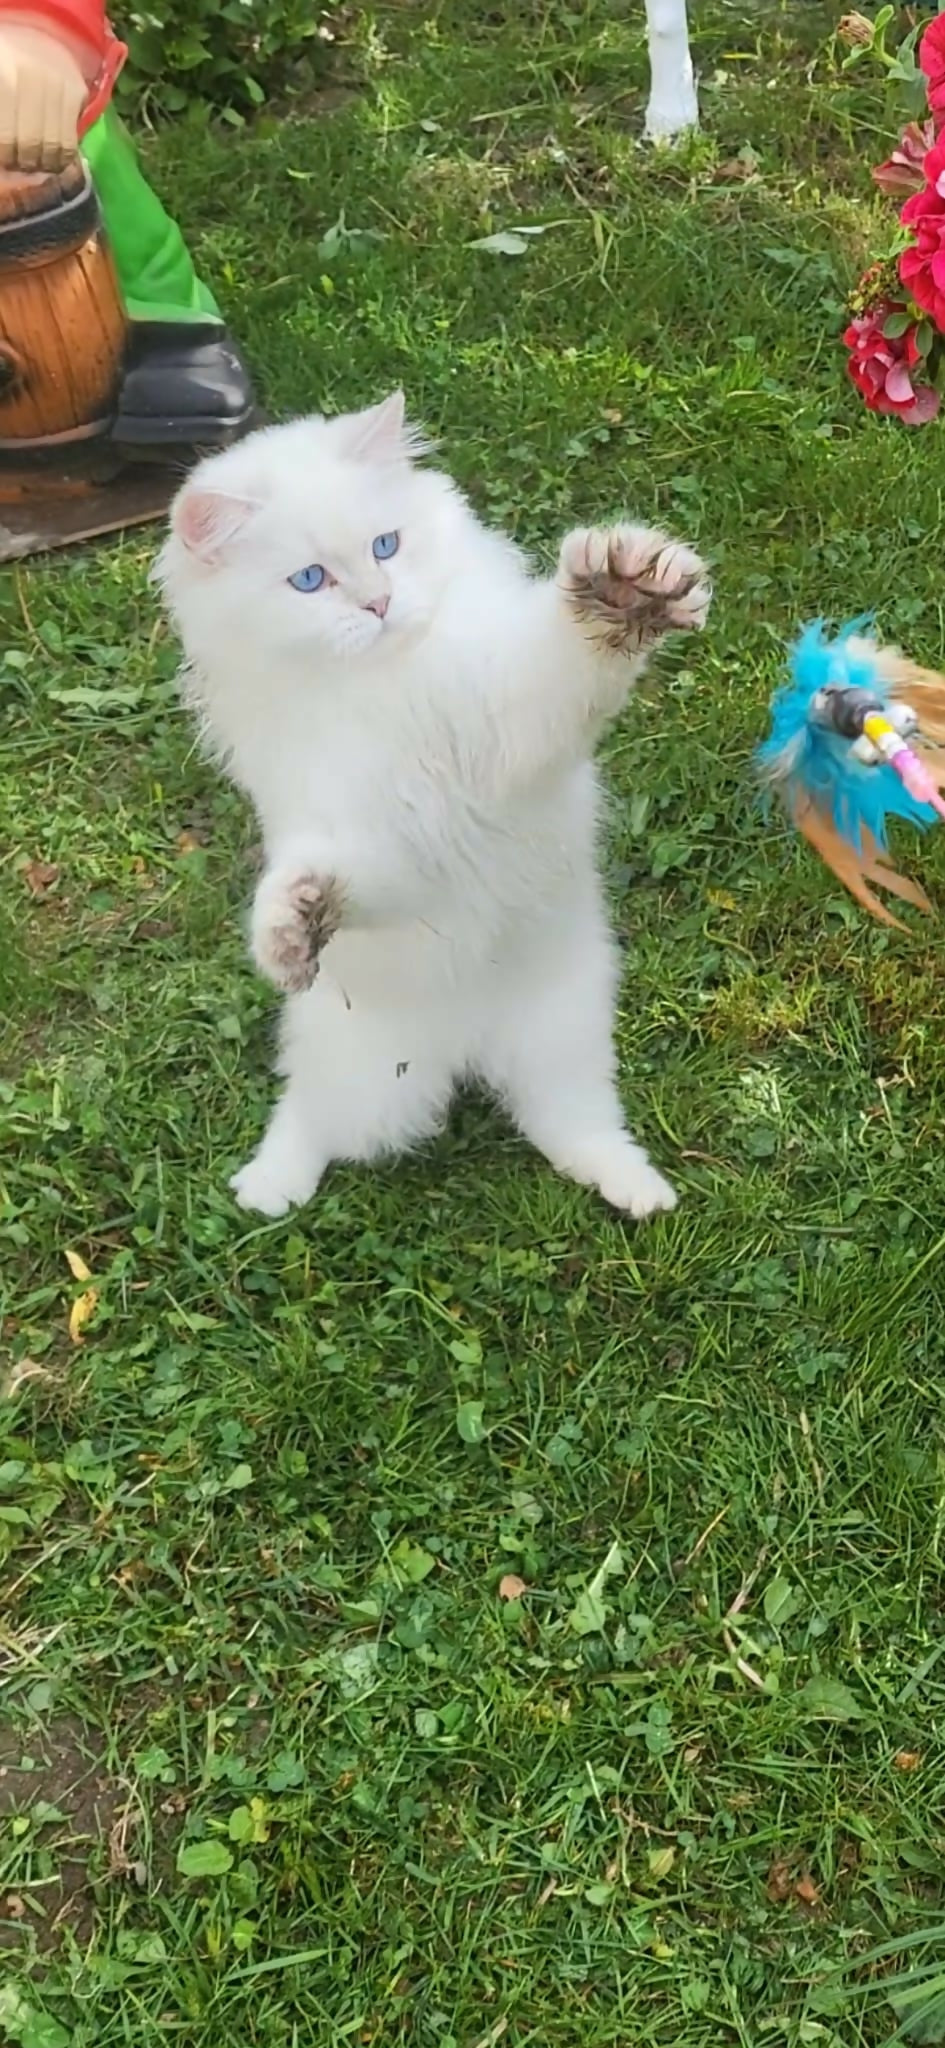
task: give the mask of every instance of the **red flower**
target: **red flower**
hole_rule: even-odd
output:
[[[921,189],[925,181],[923,165],[925,157],[935,141],[935,126],[931,120],[921,124],[912,121],[906,128],[888,160],[872,169],[872,178],[887,196],[905,198]]]
[[[938,130],[945,124],[945,15],[939,13],[929,24],[923,34],[919,47],[919,65],[927,80],[927,95],[929,107]]]
[[[864,314],[854,319],[844,334],[844,343],[851,351],[848,362],[849,374],[869,409],[882,414],[894,415],[908,425],[922,425],[936,416],[941,402],[939,393],[930,386],[915,383],[912,372],[924,360],[918,345],[915,321],[900,336],[889,337],[884,331],[894,315],[903,314],[906,308],[884,299]]]
[[[902,223],[913,230],[914,244],[902,253],[899,263],[900,278],[905,288],[931,317],[939,331],[945,333],[945,137],[941,137],[927,154],[924,163],[926,185],[906,202],[900,216]],[[945,15],[937,18],[945,24]]]

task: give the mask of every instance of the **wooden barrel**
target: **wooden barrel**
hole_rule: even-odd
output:
[[[33,452],[38,455],[107,435],[113,419],[127,326],[113,263],[102,229],[96,199],[85,164],[78,157],[59,175],[0,170],[0,469]]]

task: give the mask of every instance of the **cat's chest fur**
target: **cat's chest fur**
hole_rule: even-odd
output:
[[[481,680],[482,649],[454,643],[448,652],[430,644],[403,661],[315,675],[277,678],[261,716],[257,691],[246,696],[254,711],[243,728],[229,696],[229,765],[256,807],[269,860],[305,838],[369,847],[375,865],[416,875],[436,906],[463,904],[463,913],[485,930],[525,909],[587,867],[593,836],[597,803],[594,771],[586,758],[536,769],[534,777],[510,779],[494,771],[503,738]]]
[[[328,692],[294,692],[274,709],[270,730],[246,751],[239,767],[267,830],[282,836],[317,824],[365,828],[372,836],[392,832],[410,837],[421,819],[425,830],[443,826],[451,802],[463,801],[462,779],[457,774],[457,745],[450,719],[428,702],[401,694],[395,703],[392,691],[367,701],[353,688],[347,695],[332,699]]]

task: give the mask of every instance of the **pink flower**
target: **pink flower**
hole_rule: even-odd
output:
[[[919,65],[927,80],[927,95],[929,108],[938,131],[945,123],[945,15],[939,13],[929,24],[923,34],[919,47]]]
[[[872,178],[887,196],[905,198],[921,189],[924,182],[924,159],[936,139],[934,123],[930,120],[922,124],[911,122],[903,132],[898,145],[893,150],[889,159],[872,169]]]
[[[907,425],[921,425],[934,418],[940,407],[940,394],[931,385],[916,384],[912,373],[924,360],[917,341],[917,323],[912,322],[901,335],[890,336],[883,331],[897,316],[906,313],[905,306],[883,299],[868,311],[854,319],[844,333],[844,342],[850,351],[848,371],[867,407],[877,413],[896,416]]]
[[[930,316],[939,332],[945,333],[945,137],[941,137],[928,152],[924,161],[926,184],[905,203],[900,216],[902,223],[913,230],[914,245],[903,251],[899,261],[900,278],[904,287]],[[945,16],[937,18],[945,24]]]

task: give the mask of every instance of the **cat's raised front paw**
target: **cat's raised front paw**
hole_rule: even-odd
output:
[[[699,629],[704,625],[711,599],[711,585],[706,567],[694,550],[655,529],[631,525],[617,525],[610,528],[576,529],[564,538],[559,559],[559,582],[577,617],[613,650],[635,655],[645,651],[668,632]]]
[[[335,877],[319,876],[308,872],[276,873],[263,877],[254,905],[252,937],[253,954],[260,972],[285,993],[299,993],[310,987],[318,974],[320,953],[340,926],[344,906],[342,890]]]

